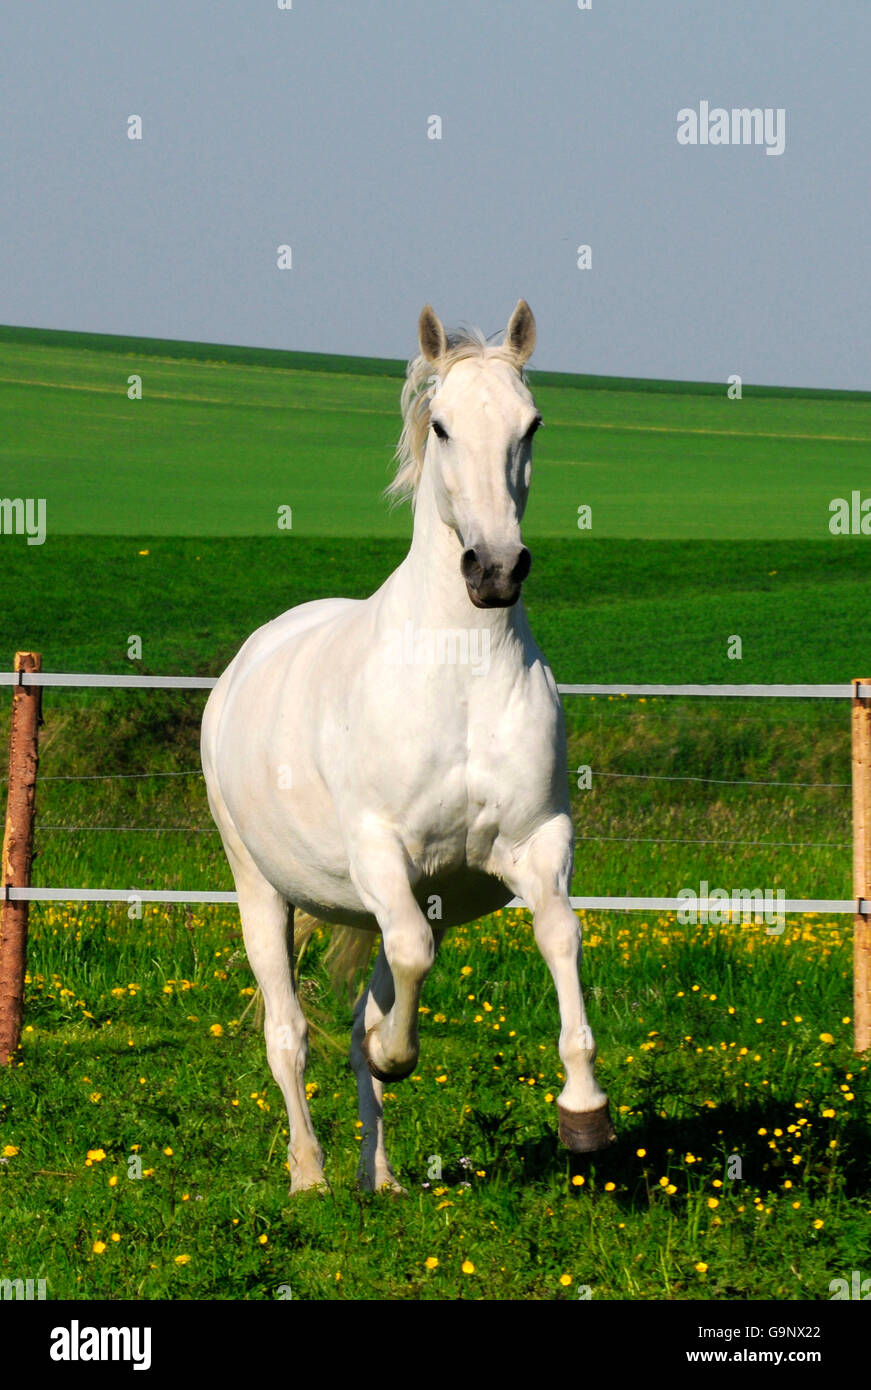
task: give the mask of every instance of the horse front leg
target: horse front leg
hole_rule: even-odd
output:
[[[360,1046],[371,1074],[381,1082],[394,1082],[407,1077],[416,1067],[418,1056],[418,1008],[422,984],[433,963],[436,945],[432,927],[414,899],[409,878],[409,866],[402,846],[391,833],[370,830],[358,838],[351,864],[351,877],[366,909],[376,917],[382,936],[382,950],[392,978],[392,1002],[383,1013],[377,1008],[376,1021],[366,1028]]]
[[[360,1160],[357,1175],[358,1185],[365,1191],[380,1191],[385,1189],[400,1194],[407,1192],[393,1172],[386,1153],[383,1116],[383,1083],[372,1073],[364,1047],[364,1042],[368,1034],[385,1016],[395,1001],[393,979],[382,942],[369,983],[356,1003],[351,1039],[350,1062],[356,1077],[358,1096],[358,1112],[362,1127]],[[434,946],[437,951],[444,933],[442,929],[433,927]]]
[[[586,1015],[580,981],[581,929],[568,897],[572,862],[572,828],[568,816],[559,816],[548,822],[529,840],[516,860],[500,872],[506,884],[533,909],[535,941],[552,975],[557,994],[561,1021],[559,1049],[567,1080],[558,1100],[560,1141],[572,1152],[594,1152],[608,1146],[616,1138],[610,1116],[608,1099],[595,1078],[596,1043]]]

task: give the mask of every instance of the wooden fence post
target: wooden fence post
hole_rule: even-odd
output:
[[[853,680],[852,723],[852,802],[853,824],[853,894],[857,900],[871,898],[871,700],[858,698],[858,685],[871,685],[871,680]],[[857,911],[854,917],[854,946],[853,969],[854,994],[853,1011],[855,1052],[861,1053],[871,1049],[871,916]]]
[[[41,687],[19,685],[14,688],[11,721],[8,796],[2,855],[2,872],[0,918],[0,1066],[13,1062],[20,1040],[23,1008],[29,902],[5,900],[5,887],[25,887],[30,885],[36,783],[38,767],[38,731],[41,715]],[[41,671],[43,658],[38,653],[17,652],[13,668],[18,672]]]

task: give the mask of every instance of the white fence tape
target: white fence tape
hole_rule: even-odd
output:
[[[696,684],[676,685],[654,684],[559,684],[557,690],[566,695],[657,696],[780,698],[830,699],[853,697],[853,687],[849,684],[745,684]],[[120,675],[0,671],[0,685],[58,687],[209,689],[217,684],[217,677]],[[860,698],[871,699],[871,685],[860,685],[857,690]]]
[[[236,904],[239,900],[235,892],[175,891],[124,889],[37,888],[9,888],[4,891],[9,901],[106,902],[132,903]],[[571,906],[576,910],[641,912],[674,911],[691,907],[698,912],[732,910],[730,904],[718,899],[696,899],[689,905],[686,900],[673,897],[570,897]],[[788,899],[781,902],[773,899],[759,906],[747,905],[734,915],[746,916],[761,915],[762,911],[793,914],[816,913],[841,915],[871,912],[871,900]],[[515,898],[506,906],[516,908],[527,907],[523,899]]]

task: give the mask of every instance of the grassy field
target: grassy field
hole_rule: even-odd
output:
[[[402,363],[356,365],[355,359],[334,359],[333,370],[319,370],[313,355],[213,350],[208,357],[174,355],[171,345],[88,339],[81,335],[38,335],[0,329],[0,384],[4,424],[0,454],[4,496],[32,496],[35,478],[48,505],[49,534],[171,535],[276,535],[278,506],[292,507],[293,536],[406,536],[408,513],[388,511],[381,500],[400,427],[398,404]],[[871,395],[748,390],[741,401],[728,401],[724,386],[645,391],[624,383],[532,373],[532,383],[546,426],[535,442],[535,479],[525,526],[530,537],[572,537],[580,546],[590,537],[685,539],[828,539],[829,501],[860,488],[871,494]],[[578,508],[592,506],[592,531],[578,533]],[[142,400],[128,400],[128,377],[142,378]]]
[[[273,1298],[288,1285],[294,1298],[433,1298],[577,1299],[588,1288],[593,1299],[826,1299],[831,1279],[865,1267],[871,1234],[867,1168],[868,1074],[851,1056],[848,997],[849,946],[842,927],[828,922],[796,922],[778,939],[757,928],[689,929],[658,919],[586,920],[585,989],[620,1138],[614,1149],[595,1159],[571,1160],[556,1147],[554,1099],[561,1086],[554,995],[522,914],[505,914],[450,936],[425,989],[420,1068],[385,1100],[389,1152],[410,1193],[405,1200],[359,1195],[353,1185],[357,1153],[353,1080],[343,1060],[349,1016],[330,1000],[316,950],[306,965],[302,991],[317,1024],[308,1079],[314,1120],[326,1153],[332,1196],[287,1197],[285,1116],[250,1009],[252,988],[234,915],[216,910],[150,912],[134,925],[118,910],[41,908],[35,915],[22,1064],[4,1075],[1,1119],[0,1274],[47,1278],[50,1298]],[[727,1178],[732,1154],[742,1161],[741,1180]]]
[[[557,1146],[554,1098],[561,1087],[556,1001],[525,913],[503,913],[450,935],[424,991],[420,1069],[387,1099],[388,1149],[410,1195],[400,1201],[357,1194],[354,1084],[345,1062],[351,1011],[329,993],[318,936],[304,959],[302,990],[314,1023],[310,1097],[334,1195],[288,1199],[282,1099],[269,1074],[235,911],[149,908],[139,923],[114,906],[33,906],[26,1023],[19,1064],[0,1075],[0,1277],[47,1277],[50,1297],[101,1298],[332,1298],[677,1299],[827,1299],[829,1281],[866,1267],[871,1238],[868,1068],[851,1053],[850,919],[792,918],[781,936],[750,924],[680,927],[672,915],[586,915],[583,982],[620,1141],[601,1157],[572,1161]],[[44,547],[0,536],[2,668],[18,648],[40,649],[47,669],[217,673],[255,626],[309,597],[369,594],[403,556],[409,520],[379,503],[398,426],[399,366],[181,345],[121,343],[0,330],[0,384],[6,415],[1,493],[48,497],[50,530]],[[871,405],[863,398],[761,391],[733,404],[707,388],[620,389],[622,383],[548,380],[535,384],[545,418],[527,531],[535,563],[524,594],[533,627],[560,681],[842,681],[871,672],[865,540],[827,536],[827,499],[863,486]],[[567,699],[571,767],[593,766],[591,790],[572,788],[578,894],[672,894],[694,885],[785,888],[788,896],[850,896],[849,714],[842,702],[687,701]],[[46,691],[35,883],[220,889],[232,886],[198,773],[198,693]],[[141,358],[147,399],[128,403],[125,379]],[[276,501],[294,505],[294,532],[274,535]],[[576,504],[593,502],[594,533],[576,531]],[[142,637],[143,662],[126,660],[129,635]],[[729,635],[743,637],[742,661],[726,657]],[[0,746],[6,746],[9,700],[0,701]]]

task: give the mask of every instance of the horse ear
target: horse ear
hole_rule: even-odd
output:
[[[422,310],[419,318],[418,333],[421,352],[426,359],[432,362],[438,361],[444,354],[447,348],[447,341],[444,327],[431,306],[427,304]]]
[[[519,299],[509,322],[504,343],[512,350],[520,367],[524,364],[534,350],[536,339],[536,328],[533,314],[525,300]]]

